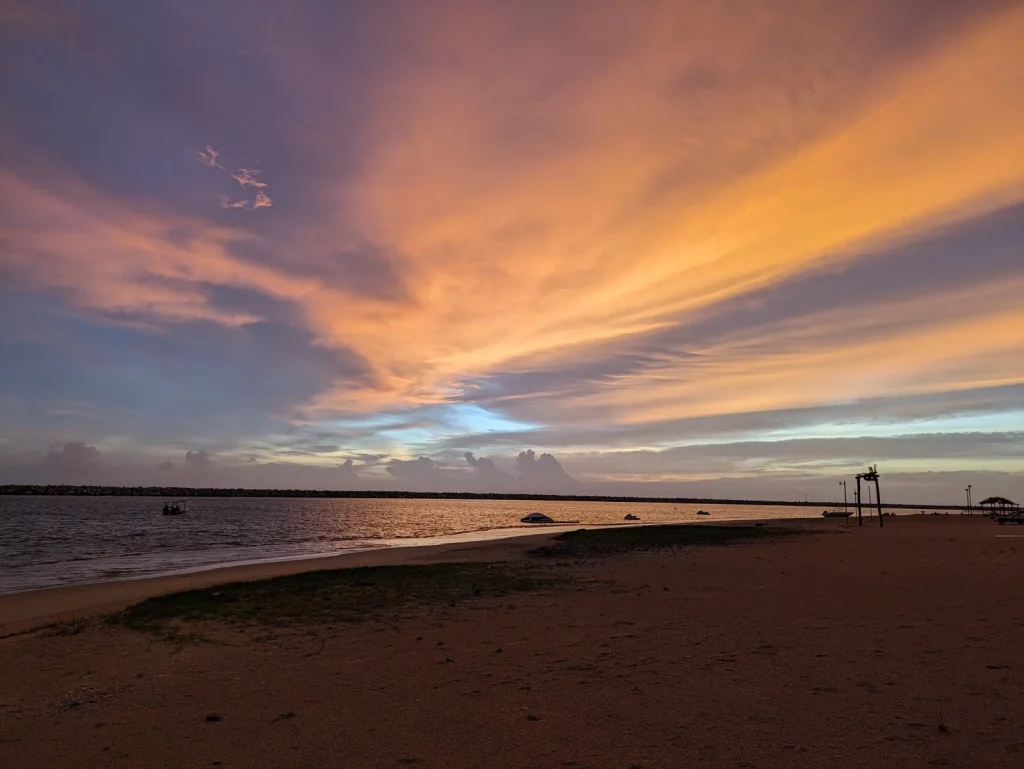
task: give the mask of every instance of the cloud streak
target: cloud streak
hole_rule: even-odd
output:
[[[918,429],[920,419],[952,419],[955,401],[1024,385],[1021,243],[1024,172],[1019,135],[1024,99],[1016,41],[1024,37],[1024,6],[993,0],[967,4],[871,1],[839,9],[800,2],[697,4],[652,0],[640,11],[616,2],[525,4],[430,1],[387,11],[368,5],[346,13],[299,1],[285,18],[258,4],[241,18],[214,8],[201,23],[174,3],[153,2],[146,20],[130,9],[116,30],[85,10],[73,24],[32,24],[30,46],[11,46],[12,117],[0,136],[0,262],[7,306],[45,307],[61,318],[27,336],[23,323],[4,323],[0,341],[34,373],[0,388],[0,414],[40,445],[77,438],[159,444],[165,420],[124,414],[150,390],[185,415],[196,391],[132,367],[116,351],[125,342],[174,354],[174,365],[235,386],[238,368],[261,394],[209,435],[176,437],[175,452],[238,441],[263,462],[341,462],[308,446],[330,445],[392,463],[359,471],[391,480],[510,482],[492,452],[538,446],[514,474],[541,484],[568,483],[558,461],[596,484],[596,468],[619,451],[683,448],[695,441],[765,442],[784,430],[820,430],[841,441],[853,430],[874,438],[873,404],[916,404],[922,415],[893,417],[892,430]],[[1019,410],[1002,400],[989,411],[958,417],[958,429],[988,432],[991,413],[1002,413],[1012,434]],[[96,361],[76,361],[72,383],[53,374],[69,349],[89,349]],[[342,438],[289,446],[287,429],[334,431]],[[223,31],[230,28],[244,54],[224,56]],[[127,395],[109,382],[104,365],[136,389]],[[217,353],[180,341],[197,334],[217,345]]]

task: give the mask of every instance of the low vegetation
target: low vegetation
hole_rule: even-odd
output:
[[[410,605],[454,604],[473,597],[500,596],[516,592],[535,590],[551,582],[510,564],[465,563],[416,566],[389,566],[315,571],[256,581],[230,583],[207,589],[192,590],[150,598],[111,617],[110,622],[141,630],[163,631],[170,620],[224,622],[230,624],[300,625],[329,624],[357,621]]]
[[[299,626],[330,625],[386,616],[407,607],[456,604],[477,597],[498,597],[514,593],[546,589],[573,578],[570,569],[542,569],[538,560],[495,563],[464,563],[369,567],[315,571],[255,581],[230,583],[211,588],[186,591],[150,598],[108,618],[111,623],[181,639],[183,623],[209,621],[238,626]],[[798,532],[779,526],[657,526],[580,530],[559,534],[549,545],[530,551],[535,556],[583,558],[689,546],[741,543],[792,535]]]
[[[531,551],[532,555],[567,557],[590,557],[700,545],[723,545],[790,536],[803,532],[795,529],[767,526],[743,526],[666,525],[596,529],[582,529],[563,533],[554,538],[552,544]]]

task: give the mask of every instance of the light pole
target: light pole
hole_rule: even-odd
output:
[[[847,485],[845,480],[843,480],[838,483],[844,488],[844,512],[848,512],[847,507],[848,507],[847,500]]]
[[[971,491],[972,485],[969,483],[965,490],[967,497],[967,511],[969,516],[972,516]]]

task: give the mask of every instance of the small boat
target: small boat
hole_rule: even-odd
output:
[[[639,517],[633,514],[627,514],[624,518],[624,520],[631,521],[640,521]]]
[[[822,516],[826,518],[849,518],[851,515],[851,513],[847,511],[823,511]]]
[[[164,503],[162,514],[165,516],[175,516],[184,514],[188,512],[187,502],[183,500]]]
[[[521,519],[521,523],[554,523],[555,521],[545,514],[538,512],[532,512]]]
[[[695,515],[698,515],[707,516],[711,514],[710,512],[702,510],[698,510]]]

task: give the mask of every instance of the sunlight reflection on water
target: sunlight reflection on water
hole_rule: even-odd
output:
[[[798,507],[648,503],[493,500],[214,498],[189,499],[189,514],[176,517],[161,516],[164,499],[147,497],[78,497],[0,496],[0,593],[46,587],[150,576],[242,562],[300,558],[372,548],[489,539],[534,531],[538,527],[518,522],[527,513],[538,510],[557,520],[571,520],[586,524],[621,524],[626,513],[634,513],[644,522],[697,522],[818,516],[821,511]],[[710,517],[696,517],[698,508],[712,512]]]

